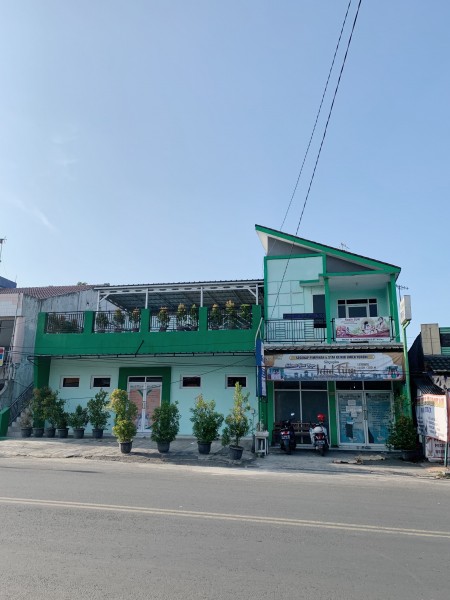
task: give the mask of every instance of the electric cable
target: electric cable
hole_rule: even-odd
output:
[[[335,62],[335,61],[347,19],[352,0],[349,1],[344,18],[332,61],[318,110],[311,134],[300,169],[284,218],[280,228],[282,230],[297,190],[302,173],[314,135],[325,97]]]
[[[331,116],[335,102],[341,79],[345,65],[356,24],[362,0],[359,0],[351,31],[349,37],[346,50],[343,59],[338,79],[329,111],[323,134],[310,180],[307,192],[295,233],[295,236],[297,236],[309,197],[323,146],[327,132]],[[290,253],[287,259],[286,264],[282,278],[278,287],[277,295],[273,304],[271,316],[272,317],[279,299],[280,292],[285,278],[294,247],[294,241],[291,245]]]

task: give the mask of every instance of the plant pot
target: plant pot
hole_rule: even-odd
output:
[[[32,427],[22,427],[21,430],[21,436],[22,438],[31,437],[32,431]]]
[[[33,427],[33,429],[32,429],[34,437],[41,438],[43,437],[44,433],[44,428],[42,427]]]
[[[45,428],[45,436],[48,438],[54,438],[55,436],[56,429],[53,427],[47,427],[49,428]]]
[[[68,429],[67,427],[65,428],[58,428],[56,429],[56,433],[59,438],[67,438],[68,436]]]
[[[160,326],[159,330],[160,332],[164,332],[167,331],[168,326]]]
[[[165,453],[169,452],[170,446],[170,442],[157,442],[157,447],[159,452],[161,453]]]
[[[92,436],[93,438],[98,439],[103,438],[103,429],[94,428],[93,430],[92,428]]]
[[[73,428],[73,435],[75,439],[81,439],[84,437],[84,433],[85,429],[83,428]]]
[[[242,457],[243,451],[243,447],[239,446],[231,446],[230,444],[229,449],[229,455],[232,460],[240,460]]]
[[[198,441],[198,450],[199,454],[209,454],[210,452],[211,446],[211,442]]]
[[[401,450],[401,459],[404,461],[409,461],[409,462],[417,460],[417,459],[419,455],[418,451],[416,449],[412,450]]]
[[[133,441],[125,441],[123,442],[119,442],[120,448],[121,453],[123,453],[127,454],[131,452],[132,446]]]

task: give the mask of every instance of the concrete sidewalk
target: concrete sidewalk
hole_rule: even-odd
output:
[[[191,437],[181,437],[171,443],[169,454],[160,454],[157,449],[157,445],[148,438],[138,437],[134,438],[132,451],[129,455],[121,453],[116,439],[110,435],[98,440],[89,437],[79,440],[70,437],[66,439],[33,438],[0,438],[0,459],[15,457],[70,459],[77,458],[95,460],[185,465],[212,466],[229,468],[254,469],[276,472],[296,472],[349,473],[410,476],[424,478],[446,478],[450,476],[450,470],[441,464],[426,462],[411,463],[402,461],[396,453],[360,452],[344,451],[331,449],[323,458],[311,449],[298,449],[291,455],[287,455],[276,447],[270,448],[268,456],[259,457],[250,452],[248,440],[241,461],[234,461],[229,458],[227,448],[223,448],[219,441],[213,442],[210,455],[202,455],[198,453],[196,440]]]

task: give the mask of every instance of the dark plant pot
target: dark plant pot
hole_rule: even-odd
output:
[[[22,428],[21,429],[21,436],[22,438],[31,437],[32,431],[32,427],[24,427]]]
[[[243,447],[239,446],[231,446],[230,444],[229,449],[229,454],[231,459],[234,460],[240,460],[242,457],[243,451]]]
[[[103,429],[99,429],[96,428],[92,429],[92,437],[96,439],[104,438],[103,437]]]
[[[159,452],[162,453],[168,453],[170,448],[170,442],[157,442],[157,447]]]
[[[209,454],[210,452],[211,446],[211,442],[198,441],[198,450],[199,454]]]
[[[124,442],[119,442],[120,448],[121,453],[123,453],[127,454],[131,452],[132,446],[133,441],[126,441]]]
[[[57,428],[56,431],[58,437],[61,438],[67,438],[68,436],[68,429],[67,427],[65,428]]]
[[[84,436],[85,429],[83,428],[73,428],[73,435],[75,439],[82,439]]]
[[[168,326],[160,326],[159,330],[160,332],[164,332],[167,331]]]
[[[56,429],[53,427],[49,427],[45,429],[45,436],[48,438],[54,438],[55,436]]]
[[[42,427],[35,427],[32,429],[34,437],[41,438],[43,437],[44,433],[44,428]]]
[[[402,450],[401,453],[401,459],[404,461],[412,462],[418,459],[419,457],[419,452],[415,449],[413,450]]]

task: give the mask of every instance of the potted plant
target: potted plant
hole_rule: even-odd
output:
[[[36,437],[43,437],[44,433],[44,427],[46,415],[45,412],[45,407],[47,396],[51,394],[51,390],[48,386],[44,386],[41,388],[35,388],[33,391],[33,395],[31,400],[30,407],[33,418],[33,435]]]
[[[227,329],[235,329],[237,324],[237,311],[234,302],[230,299],[226,301],[225,307],[226,319]]]
[[[194,331],[198,329],[198,308],[195,303],[191,306],[189,313],[190,327],[190,329]]]
[[[132,329],[134,332],[138,332],[139,330],[140,321],[141,317],[140,309],[136,308],[129,314],[129,318],[132,324]]]
[[[96,327],[98,332],[103,333],[108,328],[109,324],[109,320],[108,315],[104,312],[98,312],[96,316]]]
[[[220,309],[219,308],[218,304],[214,303],[211,309],[209,317],[211,329],[216,330],[223,324],[223,317]]]
[[[32,432],[33,418],[32,412],[30,407],[27,407],[22,413],[19,419],[19,423],[21,430],[21,435],[23,438],[30,437]]]
[[[113,317],[113,319],[115,327],[115,331],[122,331],[125,320],[125,316],[121,309],[117,308],[114,312]]]
[[[158,318],[160,325],[159,331],[166,331],[168,327],[170,320],[170,316],[167,307],[161,307],[158,313],[157,319]]]
[[[48,393],[45,398],[44,403],[44,411],[45,421],[48,422],[48,426],[45,427],[45,433],[46,437],[53,438],[55,437],[57,417],[60,409],[62,410],[66,401],[58,398],[58,391],[53,391],[48,388]]]
[[[180,415],[178,407],[178,402],[171,403],[167,402],[163,402],[162,404],[154,409],[152,416],[152,426],[151,439],[157,443],[158,451],[161,453],[165,453],[169,451],[171,442],[175,439],[179,429],[179,423]]]
[[[250,304],[241,304],[239,311],[239,317],[241,325],[243,329],[249,329],[251,326],[252,319],[251,306]]]
[[[219,431],[225,417],[215,410],[216,404],[214,400],[209,401],[205,401],[201,393],[197,398],[194,407],[190,409],[192,416],[190,420],[193,424],[193,433],[197,440],[199,454],[209,454],[212,442],[218,437]]]
[[[103,437],[103,433],[111,413],[106,408],[108,403],[107,396],[108,396],[107,392],[101,389],[95,394],[94,398],[90,399],[87,403],[88,419],[92,426],[92,437],[98,439]]]
[[[388,435],[386,441],[386,446],[391,449],[401,450],[402,460],[411,460],[417,457],[417,451],[418,447],[417,442],[417,431],[415,426],[411,417],[401,414],[393,421],[388,425]]]
[[[137,406],[129,398],[128,394],[125,390],[115,389],[110,395],[110,399],[107,408],[115,412],[114,425],[112,431],[115,436],[118,440],[120,447],[121,453],[130,453],[133,439],[136,434],[136,427],[135,423],[138,411]]]
[[[56,416],[56,433],[59,438],[68,438],[68,413],[64,409],[64,400],[63,405],[58,408]]]
[[[229,445],[230,451],[230,457],[234,460],[238,460],[242,457],[243,447],[239,445],[241,438],[248,434],[250,430],[250,422],[247,414],[250,409],[248,401],[249,393],[244,395],[242,392],[242,386],[236,382],[234,393],[233,406],[225,420],[226,425],[222,433],[222,446]]]
[[[69,426],[71,426],[73,430],[74,438],[78,439],[82,439],[84,436],[85,427],[88,422],[88,413],[87,408],[83,408],[81,405],[77,405],[74,412],[68,414],[68,419],[67,419]]]
[[[176,314],[177,328],[177,330],[184,330],[187,316],[187,312],[186,307],[182,302],[178,306]]]

